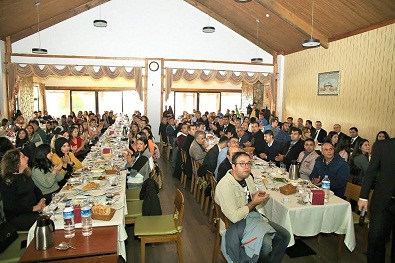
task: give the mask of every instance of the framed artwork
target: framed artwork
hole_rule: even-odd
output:
[[[318,73],[318,88],[317,95],[339,95],[340,87],[340,71],[334,71],[330,72]]]

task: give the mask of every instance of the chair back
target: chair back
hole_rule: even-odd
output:
[[[213,172],[212,174],[209,170],[208,173],[208,179],[211,185],[211,196],[214,201],[215,191],[217,183],[214,177]]]
[[[348,182],[346,188],[345,192],[346,200],[348,201],[352,200],[357,201],[359,200],[360,190],[361,192],[361,186]]]
[[[176,194],[174,202],[175,207],[174,216],[175,223],[179,232],[181,232],[182,228],[182,224],[184,213],[184,197],[181,191],[177,188]]]
[[[199,168],[201,165],[200,163],[193,158],[191,158],[192,170],[196,177],[197,173],[197,172]]]
[[[181,149],[180,148],[181,152],[182,164],[186,165],[185,164],[187,159],[187,155],[185,150]]]
[[[215,209],[217,217],[218,218],[219,218],[224,222],[225,226],[225,227],[227,230],[230,225],[230,221],[223,213],[220,206],[216,203],[215,204]]]

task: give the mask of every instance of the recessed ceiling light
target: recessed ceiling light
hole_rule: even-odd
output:
[[[268,14],[266,14],[267,19],[269,17],[271,16]]]

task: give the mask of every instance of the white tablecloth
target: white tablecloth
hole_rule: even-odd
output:
[[[297,198],[296,194],[286,196],[277,191],[272,191],[268,184],[266,192],[271,196],[264,206],[259,208],[258,211],[267,216],[272,221],[287,229],[291,235],[290,246],[295,244],[294,235],[299,236],[314,236],[320,233],[328,233],[345,234],[344,243],[350,251],[354,251],[356,244],[354,227],[350,203],[334,195],[329,197],[329,202],[322,205],[313,205],[309,204],[303,205],[297,203]],[[252,169],[252,173],[258,176],[262,176],[262,169]],[[284,197],[288,197],[289,203],[282,203]]]
[[[123,207],[117,210],[116,211],[113,217],[110,221],[92,220],[93,230],[93,236],[95,227],[108,226],[118,226],[118,255],[121,255],[126,263],[127,261],[125,244],[125,240],[128,238],[125,228],[125,223],[124,216],[128,213],[126,203],[126,171],[122,171],[121,174],[122,180],[120,180],[119,184],[122,188],[120,192],[120,198],[118,202],[119,204],[123,204]],[[54,221],[56,230],[64,229],[62,212],[65,205],[63,202],[59,202],[58,207],[57,213],[55,215],[55,219]],[[27,242],[29,244],[33,240],[34,236],[34,232],[36,224],[34,224],[29,230]],[[105,143],[105,139],[108,135],[108,129],[107,132],[100,140],[102,145]],[[81,222],[74,225],[77,229],[82,227]],[[108,184],[99,188],[104,190],[110,187]],[[56,245],[65,240],[55,240],[55,245]],[[117,150],[121,150],[124,146],[119,146]],[[92,176],[98,176],[98,174],[92,173]],[[84,160],[83,165],[87,164]],[[93,155],[93,152],[89,153]],[[63,192],[64,190],[60,191]]]

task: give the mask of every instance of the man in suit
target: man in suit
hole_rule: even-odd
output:
[[[265,141],[263,153],[260,154],[259,157],[267,161],[271,161],[275,162],[275,157],[280,154],[281,154],[282,150],[282,148],[281,144],[274,139],[273,132],[272,130],[268,130],[264,132],[264,139]]]
[[[349,129],[350,139],[350,147],[352,151],[354,150],[355,146],[359,145],[359,144],[362,139],[358,134],[358,129],[356,127],[352,127]]]
[[[341,132],[341,128],[340,124],[334,124],[333,129],[338,135],[338,142],[345,140],[349,140],[350,138],[345,133]]]
[[[232,158],[234,153],[242,151],[237,147],[235,147],[233,146],[228,148],[226,157],[221,163],[219,166],[218,171],[216,177],[216,181],[219,182],[225,175],[228,171],[232,169]]]
[[[221,130],[220,135],[223,136],[228,136],[226,137],[230,138],[234,136],[237,136],[236,129],[234,125],[230,123],[229,115],[225,115],[222,120],[223,120],[222,132]]]
[[[191,145],[189,149],[189,153],[191,157],[192,158],[201,164],[202,164],[205,157],[207,153],[206,151],[207,145],[208,147],[206,140],[206,136],[204,131],[196,131],[194,136],[194,140]]]
[[[166,128],[166,133],[169,138],[169,142],[171,146],[174,146],[174,139],[176,135],[176,127],[174,117],[173,119],[172,117],[168,119],[168,124]]]
[[[208,170],[214,173],[215,169],[216,169],[218,156],[219,152],[224,148],[228,146],[227,145],[229,140],[229,138],[225,136],[222,136],[219,141],[218,144],[214,145],[207,153],[204,159],[203,164],[203,165],[207,167],[207,171]]]
[[[183,168],[183,169],[186,174],[188,178],[191,178],[192,174],[191,155],[190,157],[189,150],[191,145],[194,140],[194,136],[196,131],[196,126],[192,124],[188,126],[187,131],[188,129],[188,134],[186,138],[182,147],[182,148],[186,153],[187,156],[186,163]]]
[[[302,131],[298,128],[293,127],[291,130],[291,141],[285,144],[282,149],[282,153],[275,157],[275,161],[278,162],[282,162],[286,165],[287,169],[288,171],[292,160],[297,160],[297,159],[299,155],[304,149],[304,141],[301,139],[302,135]]]
[[[259,124],[256,122],[252,122],[251,125],[252,132],[251,141],[244,143],[246,147],[255,147],[254,151],[254,155],[255,155],[259,156],[263,151],[264,143],[265,145],[264,138],[262,131],[259,128]]]
[[[315,133],[313,135],[313,139],[319,143],[323,143],[324,142],[326,137],[327,137],[327,133],[323,128],[322,130],[322,125],[321,121],[316,121],[316,126]]]
[[[395,173],[395,138],[385,140],[376,142],[368,168],[362,186],[358,203],[359,210],[365,209],[367,211],[369,201],[371,202],[370,207],[370,218],[368,240],[368,250],[367,257],[368,263],[385,262],[385,247],[387,242],[390,238],[392,232],[391,257],[391,262],[395,262]],[[377,181],[372,198],[368,201],[370,191],[377,178]]]
[[[315,160],[319,157],[319,155],[315,150],[315,143],[313,139],[309,138],[307,138],[304,143],[304,148],[305,150],[300,153],[298,158],[297,160],[300,164],[300,168],[299,170],[301,179],[308,180],[310,175],[311,174],[315,164]]]
[[[290,127],[288,122],[284,122],[281,129],[280,129],[274,137],[275,140],[282,146],[284,145],[291,140],[290,135]]]
[[[317,130],[313,127],[312,122],[311,120],[310,120],[306,120],[305,125],[305,127],[309,128],[311,132],[312,137],[315,133],[316,131]]]
[[[237,134],[239,145],[240,148],[244,148],[245,147],[244,143],[248,141],[250,141],[250,137],[248,133],[246,132],[242,126],[241,126],[237,128]]]

